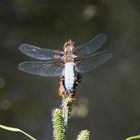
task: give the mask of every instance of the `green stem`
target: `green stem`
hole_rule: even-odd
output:
[[[71,114],[72,110],[73,103],[73,99],[71,97],[67,96],[68,97],[64,97],[62,100],[62,111],[64,120],[64,124],[67,129],[68,121],[68,120]]]
[[[32,140],[37,140],[32,136],[30,135],[18,128],[11,127],[3,125],[0,125],[0,128],[10,131],[15,132],[19,132],[25,135]]]
[[[140,135],[136,135],[138,136],[133,136],[126,139],[127,140],[131,140],[140,139]]]
[[[64,121],[65,131],[65,135],[67,138],[67,130],[68,124],[68,120],[71,114],[73,102],[73,99],[71,97],[67,96],[68,97],[63,97],[62,100],[62,114]]]

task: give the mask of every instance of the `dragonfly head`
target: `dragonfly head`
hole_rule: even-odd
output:
[[[64,47],[64,51],[67,52],[72,51],[74,47],[74,42],[71,42],[73,41],[69,39],[66,43],[65,41]]]

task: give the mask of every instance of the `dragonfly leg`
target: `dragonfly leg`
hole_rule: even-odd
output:
[[[80,82],[81,84],[81,79],[82,79],[80,74],[77,74],[75,77],[74,81],[73,90],[70,95],[72,98],[75,98],[77,90],[77,88],[79,84]]]
[[[64,97],[66,94],[66,92],[64,84],[64,76],[60,76],[60,83],[59,81],[60,84],[58,93],[60,94],[58,95]]]
[[[75,75],[74,80],[74,84],[72,89],[68,91],[66,90],[64,82],[64,76],[61,76],[60,79],[59,93],[60,96],[65,97],[69,96],[70,97],[74,99],[76,95],[77,88],[79,84],[80,82],[81,84],[81,79],[82,79],[80,74],[79,73]]]
[[[73,86],[78,86],[79,83],[81,83],[82,78],[80,74],[78,73],[75,77],[75,82],[74,83],[75,85]]]

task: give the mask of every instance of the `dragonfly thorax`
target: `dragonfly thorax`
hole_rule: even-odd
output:
[[[74,61],[73,54],[73,50],[74,46],[72,45],[75,43],[70,40],[68,40],[64,45],[64,61],[67,62],[73,62]]]

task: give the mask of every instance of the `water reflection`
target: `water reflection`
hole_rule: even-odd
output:
[[[11,102],[8,100],[4,100],[0,101],[0,109],[4,111],[5,111],[11,108]]]
[[[5,79],[0,77],[0,88],[4,88],[6,84]]]
[[[90,20],[96,15],[97,11],[97,7],[96,7],[93,5],[86,5],[83,11],[82,15],[83,19],[88,20]]]

